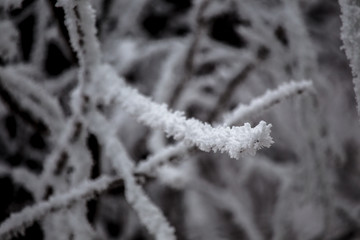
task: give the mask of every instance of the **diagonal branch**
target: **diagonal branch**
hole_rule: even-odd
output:
[[[18,233],[23,231],[25,228],[30,226],[36,221],[41,219],[47,215],[53,212],[58,211],[62,209],[71,207],[78,202],[88,200],[96,196],[112,187],[116,186],[122,183],[122,179],[112,177],[104,176],[100,178],[92,181],[86,181],[80,185],[72,189],[68,192],[56,195],[57,196],[50,197],[48,201],[43,201],[33,206],[27,207],[21,211],[13,214],[6,220],[0,225],[0,239],[6,240],[10,238]]]
[[[224,116],[224,121],[223,121],[225,125],[233,125],[239,122],[243,121],[264,111],[275,105],[283,100],[288,98],[296,94],[300,94],[307,90],[309,90],[313,85],[311,81],[304,80],[297,82],[293,81],[288,83],[281,84],[277,89],[271,90],[266,91],[263,95],[254,99],[247,105],[239,104],[233,111],[229,113]]]
[[[259,112],[265,111],[281,101],[290,97],[296,94],[300,94],[306,91],[311,89],[313,85],[311,81],[302,80],[304,81],[294,82],[294,81],[280,85],[277,89],[268,91],[263,95],[259,97],[252,100],[250,104],[246,105],[241,104],[231,112],[225,115],[223,120],[221,124],[227,126],[231,126],[237,123],[242,122],[255,115],[259,114]],[[135,172],[142,173],[147,173],[149,174],[155,170],[159,166],[169,161],[169,159],[185,154],[190,148],[182,142],[177,143],[177,144],[169,146],[160,150],[155,154],[151,156],[144,161],[140,162]]]
[[[341,18],[342,22],[341,33],[341,38],[344,44],[343,47],[345,50],[346,55],[350,62],[350,65],[352,69],[354,87],[357,104],[357,110],[360,117],[360,54],[360,2],[357,0],[338,0],[341,8]]]
[[[176,140],[183,140],[186,145],[198,147],[200,150],[208,152],[213,151],[227,152],[233,158],[237,159],[243,154],[255,155],[256,151],[264,147],[269,147],[273,142],[270,133],[271,124],[267,124],[263,121],[253,128],[247,123],[240,127],[235,127],[221,126],[213,127],[209,124],[200,121],[195,119],[186,119],[182,112],[173,112],[167,108],[165,104],[161,105],[152,101],[124,83],[122,79],[118,77],[114,70],[109,66],[103,64],[96,72],[96,78],[103,80],[100,86],[96,86],[99,93],[106,105],[113,101],[119,105],[124,110],[135,117],[140,122],[150,127],[163,130],[168,136],[172,136]]]
[[[111,126],[101,114],[94,112],[88,116],[90,127],[96,134],[105,147],[106,154],[111,161],[116,172],[124,178],[125,192],[125,196],[128,203],[132,206],[139,216],[140,220],[145,226],[151,234],[155,236],[155,239],[162,240],[175,240],[174,229],[170,225],[161,211],[149,198],[141,187],[137,182],[137,180],[133,173],[135,168],[133,161],[128,155],[124,147],[118,139]]]

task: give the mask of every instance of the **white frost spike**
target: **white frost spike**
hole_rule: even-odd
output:
[[[150,100],[149,98],[142,95],[136,90],[126,85],[122,79],[118,77],[112,68],[106,65],[99,68],[96,72],[97,78],[102,79],[101,85],[95,87],[103,100],[107,103],[114,101],[120,105],[122,109],[133,116],[140,122],[150,127],[163,130],[167,135],[171,136],[180,141],[183,140],[186,145],[192,146],[196,146],[201,150],[208,152],[213,151],[227,152],[231,157],[238,159],[241,154],[247,154],[254,155],[256,151],[263,147],[269,147],[273,142],[270,133],[271,124],[267,124],[263,121],[253,128],[249,124],[239,127],[233,127],[221,126],[213,127],[209,124],[200,121],[195,119],[186,119],[183,112],[173,112],[167,108],[165,104],[160,105]]]
[[[253,100],[247,105],[242,104],[235,108],[232,112],[225,115],[224,118],[224,125],[233,125],[237,123],[247,119],[252,116],[256,115],[260,112],[264,111],[274,105],[285,99],[290,97],[296,94],[299,94],[307,90],[312,89],[313,85],[312,81],[307,80],[303,80],[298,82],[292,81],[288,83],[284,83],[280,85],[277,89],[273,90],[269,90],[263,95]]]
[[[255,155],[257,150],[258,150],[264,147],[270,147],[273,142],[273,141],[271,137],[269,138],[271,130],[270,129],[272,125],[270,124],[266,124],[266,122],[262,121],[255,127],[253,129],[249,123],[245,123],[244,126],[246,129],[247,135],[251,137],[250,138],[248,143],[251,144],[246,148],[248,148],[247,152],[251,155]]]

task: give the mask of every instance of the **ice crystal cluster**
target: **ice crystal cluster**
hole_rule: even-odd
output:
[[[266,0],[0,0],[0,189],[0,239],[77,240],[146,239],[167,240],[218,239],[281,240],[296,239],[309,240],[316,239],[335,240],[360,238],[360,128],[359,124],[360,74],[360,3],[356,0]]]

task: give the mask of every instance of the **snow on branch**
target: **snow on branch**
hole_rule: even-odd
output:
[[[342,14],[341,15],[342,24],[341,31],[341,37],[344,44],[343,47],[345,51],[347,57],[350,61],[350,65],[352,69],[354,87],[357,104],[358,113],[360,116],[360,2],[357,0],[339,0],[340,5]]]
[[[270,147],[273,141],[270,135],[271,124],[267,124],[263,121],[253,128],[247,123],[240,127],[235,127],[221,126],[213,127],[209,124],[200,121],[195,119],[187,119],[182,112],[169,110],[165,104],[158,104],[150,100],[149,98],[142,95],[136,90],[126,85],[122,79],[118,76],[110,66],[101,66],[96,72],[96,78],[103,79],[101,85],[97,86],[97,93],[102,87],[101,95],[106,104],[114,101],[122,107],[129,114],[137,118],[138,121],[150,127],[163,130],[168,136],[172,136],[176,140],[183,140],[186,145],[191,146],[196,146],[201,150],[208,152],[213,151],[227,152],[233,158],[237,159],[243,154],[255,155],[256,151],[264,147]]]
[[[117,137],[113,130],[113,127],[109,124],[105,118],[98,113],[94,112],[89,115],[89,125],[93,132],[95,132],[104,145],[106,154],[111,161],[114,168],[118,175],[122,176],[124,180],[125,190],[125,196],[128,203],[132,206],[139,216],[140,221],[143,223],[150,233],[154,235],[155,239],[160,240],[175,240],[174,229],[168,222],[159,208],[154,204],[151,201],[137,181],[134,175],[134,163],[127,153],[124,147]]]
[[[69,192],[50,197],[48,201],[43,201],[33,206],[27,207],[21,211],[13,214],[6,220],[0,225],[0,239],[5,240],[10,238],[18,233],[24,232],[26,228],[31,225],[36,221],[53,212],[57,211],[61,209],[68,208],[76,203],[81,200],[88,200],[94,197],[98,194],[108,189],[110,185],[114,183],[117,179],[108,177],[109,176],[104,176],[96,180],[90,181],[86,181],[80,185],[70,190]]]
[[[253,116],[258,114],[258,113],[266,110],[272,106],[296,94],[300,94],[307,90],[309,90],[313,85],[312,81],[304,80],[298,82],[292,81],[288,83],[284,83],[280,85],[277,89],[273,90],[267,90],[266,93],[259,97],[254,99],[247,105],[242,104],[235,108],[232,112],[225,115],[223,123],[226,125],[232,125],[247,119]]]
[[[14,101],[23,108],[30,112],[34,118],[42,121],[54,131],[60,131],[62,126],[64,117],[60,106],[56,99],[52,96],[48,94],[46,90],[41,86],[30,79],[28,79],[18,73],[16,68],[11,68],[0,68],[0,85],[3,90],[10,94]]]
[[[95,25],[95,12],[88,0],[76,0],[72,1],[62,0],[58,0],[57,5],[63,7],[65,14],[65,23],[69,32],[71,44],[78,57],[81,66],[90,68],[90,67],[99,63],[101,54],[100,53],[100,48],[98,40],[96,36],[97,31]]]
[[[46,114],[51,116],[51,121],[55,121],[52,119],[57,119],[59,120],[64,118],[60,105],[56,98],[55,98],[48,93],[46,89],[42,87],[42,85],[37,83],[33,79],[27,78],[20,74],[17,68],[8,67],[4,68],[0,68],[0,72],[1,80],[7,87],[12,89],[12,91],[21,93],[25,96],[27,96],[30,100],[35,102],[36,104],[47,112]]]
[[[304,80],[299,82],[294,82],[284,83],[274,90],[268,91],[263,95],[253,100],[250,104],[246,105],[240,105],[231,112],[224,116],[224,120],[222,124],[231,126],[248,118],[268,109],[279,102],[296,94],[300,94],[310,89],[313,85],[312,81]],[[159,166],[165,163],[172,157],[181,155],[187,152],[189,148],[182,141],[172,146],[169,146],[159,151],[142,162],[140,162],[136,170],[139,173],[145,173],[149,174],[155,170]]]

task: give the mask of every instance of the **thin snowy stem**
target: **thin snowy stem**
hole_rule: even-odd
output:
[[[37,1],[35,10],[36,12],[36,21],[35,30],[36,34],[34,34],[34,46],[33,46],[30,58],[32,63],[40,69],[43,64],[46,56],[45,55],[46,42],[45,39],[46,34],[41,33],[46,32],[47,24],[49,16],[49,10],[45,0],[39,0]]]
[[[64,131],[59,135],[58,146],[48,157],[43,174],[43,182],[46,183],[52,176],[54,167],[58,166],[61,159],[61,155],[69,155],[67,152],[67,146],[70,142],[73,144],[79,140],[80,140],[81,134],[86,129],[86,125],[84,123],[83,114],[90,110],[91,97],[86,94],[86,90],[92,82],[92,70],[100,61],[100,47],[96,37],[95,18],[94,11],[88,1],[86,0],[69,1],[59,0],[58,5],[63,7],[65,14],[65,23],[69,33],[71,45],[77,54],[80,66],[78,77],[78,85],[73,94],[72,105],[73,115],[68,121]],[[86,80],[87,85],[84,84]]]
[[[171,157],[176,157],[185,154],[189,149],[190,148],[183,143],[184,142],[178,142],[180,143],[166,147],[155,154],[149,157],[144,161],[140,163],[139,164],[136,169],[136,172],[143,173],[149,173],[153,172],[156,168],[165,163],[168,162]]]
[[[68,192],[60,194],[50,197],[48,201],[43,201],[33,206],[27,207],[21,211],[13,214],[6,220],[0,225],[0,238],[4,240],[9,239],[14,236],[18,233],[24,232],[25,228],[31,225],[36,221],[41,219],[47,215],[51,213],[65,208],[69,208],[79,201],[83,201],[88,200],[105,191],[111,186],[113,186],[120,179],[116,178],[112,178],[107,176],[104,176],[96,180],[90,181],[86,181],[80,185],[72,189]]]
[[[137,182],[137,180],[133,173],[135,168],[133,161],[128,155],[124,147],[115,134],[112,127],[105,118],[98,113],[94,112],[88,118],[90,122],[89,125],[96,134],[105,147],[106,154],[111,161],[116,172],[123,177],[125,188],[125,196],[129,204],[132,206],[139,216],[141,222],[143,223],[150,233],[154,235],[157,240],[175,240],[174,230],[167,221],[160,209],[154,204],[150,200],[142,188]]]
[[[40,127],[41,126],[56,133],[61,129],[63,122],[63,114],[59,104],[54,98],[47,93],[47,91],[30,79],[26,79],[17,73],[16,69],[8,68],[0,68],[0,94],[4,101],[12,110],[16,112],[25,120],[36,127]]]
[[[252,100],[249,105],[245,105],[241,104],[237,107],[231,112],[225,115],[223,123],[226,125],[233,125],[240,122],[244,122],[245,120],[249,120],[249,118],[257,115],[265,111],[275,105],[286,99],[295,95],[303,93],[303,92],[311,89],[313,85],[311,81],[304,80],[297,82],[293,81],[286,83],[282,84],[277,88],[273,90],[267,90],[263,95]]]
[[[1,164],[0,167],[0,176],[6,175],[4,176],[10,175],[12,180],[17,184],[23,186],[28,190],[32,192],[35,192],[39,185],[39,177],[35,174],[34,174],[27,169],[22,167],[19,167],[15,168],[6,166]]]
[[[89,68],[99,63],[101,54],[100,53],[100,46],[96,34],[97,31],[95,25],[95,14],[93,9],[90,4],[87,0],[76,0],[72,1],[58,0],[58,5],[64,8],[65,14],[65,23],[68,29],[70,37],[71,44],[74,50],[77,54],[80,66]]]

